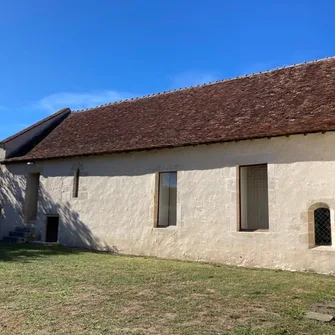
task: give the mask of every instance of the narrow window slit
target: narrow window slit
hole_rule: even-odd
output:
[[[80,173],[80,169],[76,169],[74,173],[73,190],[73,198],[77,198],[78,197],[79,189],[79,183]]]
[[[158,214],[157,227],[163,227],[174,226],[176,225],[177,217],[177,172],[166,172],[162,173],[159,173],[158,198]]]

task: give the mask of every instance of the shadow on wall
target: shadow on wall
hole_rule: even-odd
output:
[[[69,201],[64,202],[60,201],[59,203],[52,200],[42,184],[40,184],[39,193],[37,227],[37,239],[42,241],[45,233],[46,219],[48,215],[58,215],[60,220],[59,225],[59,240],[62,245],[73,247],[77,247],[90,249],[107,251],[115,253],[119,250],[114,246],[109,246],[95,236],[93,234],[86,224],[81,221],[78,213],[72,209]]]
[[[50,196],[41,183],[39,187],[38,202],[35,237],[36,241],[44,241],[46,229],[46,219],[47,215],[59,215],[59,231],[58,235],[60,243],[66,246],[107,251],[115,253],[119,251],[114,247],[108,246],[93,234],[89,228],[80,219],[79,214],[72,209],[70,203],[59,199],[59,202],[55,202]],[[0,217],[1,231],[1,235],[5,236],[16,227],[24,226],[24,208],[26,181],[26,176],[27,172],[24,166],[20,165],[7,166],[8,168],[1,166],[0,183],[1,181],[0,199],[3,209]]]
[[[23,208],[25,193],[26,182],[26,178],[24,174],[18,174],[14,176],[3,166],[0,166],[0,204],[1,208],[0,221],[0,232],[2,236],[7,235],[14,227],[22,225],[23,221]]]

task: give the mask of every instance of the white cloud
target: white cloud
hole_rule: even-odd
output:
[[[62,92],[51,94],[40,99],[40,100],[33,104],[32,108],[40,110],[51,114],[63,108],[69,107],[72,110],[79,110],[97,106],[103,104],[126,99],[136,97],[134,94],[127,92],[122,92],[115,90],[102,90],[104,91],[81,92]],[[213,73],[200,71],[189,71],[170,77],[170,87],[171,89],[197,85],[217,80],[217,78]]]
[[[133,95],[129,93],[110,90],[103,91],[96,91],[83,93],[63,92],[52,94],[45,97],[38,101],[34,106],[45,111],[49,113],[53,113],[63,108],[68,107],[74,110],[84,109],[100,105],[107,103],[125,99],[133,97]]]
[[[209,72],[195,71],[190,71],[182,73],[170,77],[171,83],[171,87],[174,88],[181,88],[185,87],[198,85],[218,80],[217,76],[214,74]]]

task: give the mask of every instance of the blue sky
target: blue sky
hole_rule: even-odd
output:
[[[143,95],[274,68],[335,55],[335,2],[331,0],[293,0],[289,1],[249,0],[240,1],[210,0],[172,0],[166,1],[140,0],[0,0],[0,138],[4,138],[64,107],[80,109],[130,97]]]

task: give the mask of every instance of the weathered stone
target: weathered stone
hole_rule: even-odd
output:
[[[308,319],[311,319],[323,322],[328,322],[332,321],[334,317],[332,315],[319,313],[310,311],[306,313],[304,317]]]

